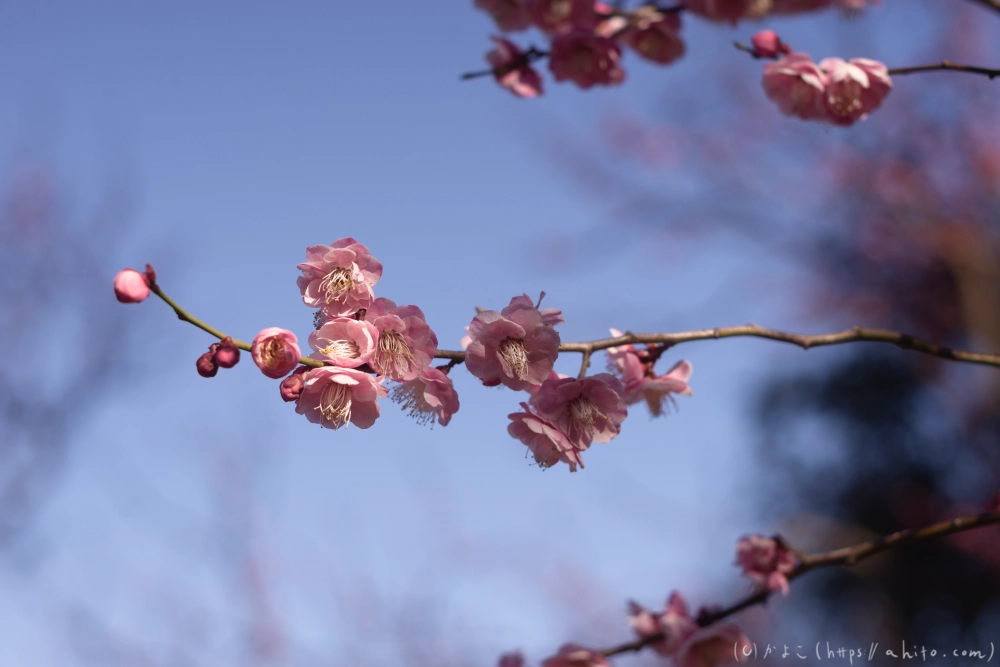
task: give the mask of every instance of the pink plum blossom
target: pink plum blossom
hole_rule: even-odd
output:
[[[593,0],[526,0],[527,13],[535,25],[546,32],[564,32],[576,27],[592,28],[594,17],[594,5]]]
[[[542,79],[538,72],[529,65],[525,53],[516,45],[508,40],[498,37],[491,37],[497,47],[486,54],[487,61],[494,70],[494,76],[497,82],[516,96],[521,97],[536,97],[542,94]]]
[[[812,60],[807,54],[793,53],[773,63],[765,64],[762,82],[765,93],[769,99],[776,103],[783,114],[796,116],[806,120],[827,120],[826,95],[827,76]]]
[[[742,568],[744,574],[762,588],[769,591],[781,590],[786,596],[789,589],[787,574],[794,570],[797,561],[781,541],[759,535],[748,535],[740,538],[737,543],[736,564]]]
[[[114,282],[114,290],[117,300],[122,303],[138,303],[144,301],[150,295],[150,282],[146,276],[133,269],[124,269],[116,275]]]
[[[685,641],[697,631],[698,626],[688,613],[686,602],[681,594],[675,591],[668,599],[663,612],[654,614],[633,601],[629,603],[629,622],[636,634],[642,638],[662,633],[664,638],[655,642],[650,646],[659,654],[666,657],[672,656],[678,651]]]
[[[560,648],[558,654],[547,659],[542,663],[542,667],[611,667],[606,658],[602,653],[573,644],[566,644]]]
[[[380,382],[367,373],[353,369],[336,367],[324,367],[309,370],[305,375],[303,387],[296,406],[296,412],[305,415],[310,422],[335,430],[350,423],[362,429],[370,428],[379,416],[380,410],[376,399],[387,397],[387,390]]]
[[[311,357],[343,368],[356,368],[368,362],[375,353],[379,331],[372,323],[345,317],[338,317],[327,321],[309,335],[308,342],[314,352]]]
[[[508,414],[511,422],[508,426],[508,433],[526,445],[540,467],[547,468],[561,461],[568,465],[571,472],[576,472],[577,466],[584,467],[581,448],[575,446],[561,429],[550,421],[543,418],[527,403],[521,402],[524,412]]]
[[[571,80],[584,90],[596,85],[612,85],[621,83],[625,77],[625,73],[619,65],[621,50],[617,43],[609,38],[596,35],[591,30],[577,29],[570,32],[558,35],[553,38],[550,52],[549,67],[556,81]]]
[[[550,373],[558,353],[560,338],[554,327],[546,323],[542,312],[525,296],[512,298],[509,305],[499,313],[495,311],[484,311],[476,315],[469,327],[471,341],[466,350],[466,368],[486,386],[504,385],[515,390],[524,390],[530,385],[540,385]]]
[[[459,400],[449,375],[429,365],[421,370],[416,378],[394,387],[391,392],[392,400],[398,403],[421,423],[438,423],[445,427],[450,421],[451,417],[459,408]]]
[[[275,379],[280,379],[289,374],[298,364],[301,352],[297,342],[297,338],[293,332],[277,327],[272,327],[260,331],[254,339],[251,346],[251,354],[254,362],[266,376]]]
[[[777,33],[771,30],[764,30],[756,33],[751,40],[754,55],[763,58],[776,58],[781,54],[791,54],[791,49],[787,44],[783,43]]]
[[[296,267],[304,274],[297,281],[304,303],[310,307],[323,308],[326,317],[353,316],[359,309],[368,307],[373,299],[372,287],[380,280],[383,269],[381,263],[372,257],[367,247],[350,238],[342,238],[329,245],[311,245],[306,249],[307,260]]]
[[[535,401],[536,412],[560,429],[577,449],[584,450],[593,442],[607,443],[618,435],[627,412],[623,397],[624,387],[619,379],[607,373],[603,373],[581,378],[548,379],[542,384]]]
[[[630,603],[630,623],[638,636],[647,637],[660,633],[665,636],[651,645],[660,656],[673,657],[676,667],[714,667],[737,661],[737,654],[741,662],[746,659],[742,649],[750,643],[735,624],[715,623],[702,627],[690,616],[685,599],[676,591],[670,596],[665,609],[660,615],[653,614],[634,602]]]
[[[741,19],[749,17],[756,4],[756,0],[681,0],[681,4],[693,13],[700,15],[711,20],[720,21],[727,21],[734,25]]]
[[[280,394],[284,402],[290,402],[297,401],[301,394],[304,384],[306,373],[311,370],[309,366],[301,365],[290,375],[280,382]]]
[[[490,14],[500,30],[506,32],[525,30],[531,25],[531,19],[527,12],[524,0],[475,0],[474,4],[478,8]]]
[[[437,337],[427,324],[423,313],[419,307],[412,305],[398,306],[392,301],[386,298],[378,298],[368,309],[364,321],[374,326],[377,331],[377,344],[369,362],[375,371],[397,381],[407,381],[415,379],[434,357],[438,342]]]
[[[693,368],[689,361],[678,361],[665,375],[657,376],[653,369],[653,361],[644,361],[643,356],[648,356],[650,352],[637,350],[633,345],[625,345],[607,349],[610,370],[621,379],[624,387],[623,397],[626,405],[631,405],[641,400],[645,400],[653,417],[663,415],[664,402],[669,401],[673,402],[672,394],[689,396],[693,394],[688,384]],[[617,337],[622,335],[620,331],[611,328],[612,335]]]
[[[653,11],[639,13],[633,24],[624,34],[623,40],[643,58],[659,64],[668,64],[680,58],[685,53],[685,46],[679,35],[681,20],[679,14],[675,12],[666,13]]]
[[[859,120],[864,120],[870,112],[879,107],[892,88],[892,83],[885,65],[876,61],[858,58],[847,61],[837,58],[827,58],[820,62],[819,67],[827,74],[825,97],[827,120],[835,125],[848,126]]]

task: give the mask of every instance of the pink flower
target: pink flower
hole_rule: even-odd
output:
[[[345,317],[338,317],[327,321],[317,330],[309,335],[308,342],[314,352],[310,357],[344,368],[356,368],[368,362],[376,352],[376,341],[379,335],[377,328],[372,323]]]
[[[114,290],[117,300],[122,303],[138,303],[144,301],[150,295],[150,282],[146,276],[132,269],[124,269],[116,275],[114,282]]]
[[[352,316],[360,309],[369,306],[373,298],[372,288],[382,276],[382,265],[370,255],[368,248],[351,238],[342,238],[329,245],[319,245],[309,246],[306,251],[307,261],[298,265],[303,274],[297,281],[305,303],[310,307],[323,308],[326,317],[343,316]]]
[[[592,24],[594,20],[594,5],[593,0],[526,0],[526,7],[529,16],[536,26],[547,32],[564,32],[576,27],[593,28]]]
[[[584,465],[581,454],[583,448],[576,447],[559,427],[538,415],[536,411],[526,403],[521,402],[524,412],[508,414],[511,422],[508,426],[508,433],[526,445],[540,467],[547,468],[561,461],[569,466],[571,472],[575,472],[578,465],[581,469]]]
[[[559,428],[576,448],[582,450],[588,448],[592,442],[606,443],[618,435],[621,429],[620,425],[627,415],[627,409],[622,397],[624,390],[622,383],[611,374],[603,373],[578,379],[572,378],[545,380],[534,403],[538,414]]]
[[[726,21],[734,25],[740,20],[747,17],[753,9],[756,0],[681,0],[681,4],[693,13],[698,14],[711,20]]]
[[[296,412],[305,415],[310,422],[335,430],[350,422],[362,430],[371,427],[379,416],[380,410],[376,399],[387,397],[387,389],[367,373],[353,369],[334,367],[310,369],[305,375],[303,387],[296,406]]]
[[[694,620],[690,618],[684,598],[676,591],[671,594],[662,613],[655,615],[633,601],[629,603],[630,616],[629,623],[638,636],[643,638],[662,633],[664,638],[650,645],[658,654],[667,657],[674,655],[688,638],[698,631],[698,627]]]
[[[517,45],[505,39],[497,37],[492,38],[497,47],[486,55],[487,61],[494,70],[494,77],[501,86],[511,91],[516,97],[535,97],[542,94],[542,79],[536,70],[529,65],[525,54]]]
[[[290,375],[280,382],[280,395],[285,402],[297,401],[301,395],[304,384],[306,373],[311,370],[309,366],[301,365]]]
[[[557,357],[560,337],[553,327],[545,322],[545,317],[526,295],[512,299],[500,313],[494,311],[484,311],[476,315],[469,327],[471,341],[466,350],[466,365],[470,373],[481,379],[485,386],[495,386],[501,383],[514,390],[522,390],[531,385],[540,385],[550,373]]]
[[[621,53],[620,47],[611,39],[599,36],[588,30],[577,29],[567,33],[558,35],[552,39],[549,65],[556,81],[571,80],[584,90],[596,85],[611,85],[621,83],[626,76],[619,64]]]
[[[780,54],[791,54],[791,49],[787,44],[783,43],[777,34],[771,30],[764,30],[756,33],[752,38],[751,42],[754,54],[758,57],[767,58],[776,58]]]
[[[735,624],[715,623],[699,629],[679,648],[674,658],[677,667],[714,667],[740,661],[746,661],[750,643]]]
[[[566,644],[560,648],[558,654],[547,659],[542,663],[542,667],[610,667],[610,664],[602,653],[573,644]]]
[[[251,346],[251,354],[254,362],[266,376],[275,379],[283,378],[295,368],[301,355],[300,349],[297,343],[297,338],[293,332],[275,327],[261,330],[254,339]]]
[[[795,569],[796,559],[779,540],[758,535],[748,535],[740,538],[737,543],[736,564],[742,568],[744,574],[759,586],[769,591],[781,590],[786,596],[789,589],[787,574]]]
[[[836,125],[848,126],[859,120],[864,120],[870,112],[879,107],[892,88],[892,83],[885,65],[876,61],[865,59],[853,59],[847,62],[839,58],[827,58],[819,63],[819,67],[827,74],[825,101],[828,121]]]
[[[416,378],[422,369],[429,365],[437,349],[437,337],[427,324],[423,313],[419,307],[413,305],[399,306],[387,298],[380,298],[375,300],[366,313],[365,322],[374,326],[377,331],[377,343],[374,353],[371,357],[370,364],[375,371],[397,381],[408,381]]]
[[[665,401],[673,401],[671,394],[692,395],[688,382],[693,371],[692,365],[687,361],[681,361],[676,364],[664,376],[657,376],[653,370],[653,361],[644,361],[642,355],[650,355],[647,351],[637,351],[631,344],[607,349],[610,370],[622,380],[624,388],[623,397],[626,405],[631,405],[641,400],[645,400],[653,417],[662,415]],[[612,335],[617,337],[622,335],[620,331],[611,328]]]
[[[517,650],[517,652],[508,653],[501,656],[497,667],[524,667],[524,658],[521,652]]]
[[[675,12],[665,13],[653,11],[641,13],[632,27],[627,30],[624,35],[624,41],[642,57],[650,61],[660,64],[667,64],[681,57],[685,51],[685,46],[678,34],[681,27],[681,21],[679,15]]]
[[[826,75],[806,54],[793,53],[776,62],[765,64],[762,82],[765,93],[769,99],[776,103],[783,114],[796,116],[806,120],[823,120],[827,119],[826,102]]]
[[[526,29],[531,25],[531,19],[527,13],[524,0],[475,0],[474,4],[478,8],[490,14],[500,30],[504,32],[518,31]]]
[[[448,375],[436,368],[428,366],[421,370],[416,378],[395,387],[391,393],[392,400],[398,403],[421,423],[438,423],[445,427],[450,421],[451,417],[459,408],[458,396]]]

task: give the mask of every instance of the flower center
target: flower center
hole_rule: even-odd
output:
[[[544,21],[550,25],[554,25],[562,22],[569,18],[572,13],[573,8],[573,4],[572,0],[556,0],[550,3],[544,14]]]
[[[568,403],[567,409],[571,419],[571,423],[580,431],[586,433],[592,433],[595,426],[595,422],[598,418],[605,417],[589,399],[583,396],[579,396]]]
[[[379,337],[376,351],[372,358],[372,360],[379,370],[385,371],[390,368],[400,359],[411,359],[412,355],[403,336],[394,330],[382,331]]]
[[[340,340],[330,340],[326,346],[318,349],[318,352],[331,358],[347,358],[354,359],[358,357],[360,353],[358,346],[354,341]]]
[[[339,299],[349,292],[353,284],[352,273],[350,268],[338,267],[326,275],[322,280],[320,284],[320,291],[325,293],[325,302],[329,304]]]
[[[390,397],[392,401],[400,404],[401,408],[422,425],[428,422],[437,423],[437,413],[426,401],[424,392],[425,386],[423,382],[413,381],[396,386],[391,392]]]
[[[351,417],[352,395],[349,385],[331,382],[324,388],[317,408],[321,413],[324,421],[332,425],[334,431],[347,424]]]
[[[278,340],[271,338],[264,345],[262,351],[262,359],[265,365],[272,368],[277,366],[283,359],[283,348]]]
[[[507,371],[519,379],[525,381],[528,379],[528,362],[527,353],[522,340],[509,337],[503,340],[499,346],[499,355],[506,368]]]

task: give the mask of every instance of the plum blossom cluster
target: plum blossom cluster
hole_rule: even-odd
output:
[[[764,64],[762,83],[766,96],[777,105],[783,114],[806,120],[818,121],[840,126],[848,126],[867,118],[869,114],[880,106],[893,87],[888,68],[879,61],[861,58],[848,60],[831,57],[816,63],[806,53],[795,53],[771,31],[763,31],[754,36],[752,50],[757,57],[776,58],[776,62]]]
[[[665,66],[681,58],[685,52],[685,44],[681,36],[681,13],[689,12],[708,20],[735,24],[744,19],[760,19],[770,14],[789,14],[837,6],[850,11],[862,10],[872,0],[680,0],[668,9],[654,2],[630,9],[592,0],[475,0],[475,6],[489,14],[500,31],[508,33],[535,28],[550,42],[547,50],[531,47],[525,50],[505,37],[493,36],[494,48],[485,55],[492,74],[499,84],[518,97],[536,97],[544,93],[542,76],[532,64],[548,56],[548,68],[555,82],[571,81],[582,89],[620,84],[626,76],[621,64],[624,47],[644,60]]]
[[[788,574],[794,570],[798,561],[779,537],[770,538],[760,535],[748,535],[740,538],[737,543],[736,564],[742,568],[743,572],[755,585],[758,589],[773,592],[780,590],[785,596],[789,590]]]

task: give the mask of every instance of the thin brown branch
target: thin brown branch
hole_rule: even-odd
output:
[[[892,344],[898,347],[949,360],[993,366],[1000,366],[1000,354],[991,354],[960,350],[931,343],[900,332],[856,326],[840,332],[814,335],[791,333],[769,329],[753,324],[739,326],[671,333],[639,334],[626,333],[622,336],[586,342],[568,342],[560,345],[560,351],[580,352],[587,356],[596,351],[628,344],[649,343],[661,343],[669,346],[692,341],[737,337],[752,337],[768,339],[796,345],[804,349],[857,342],[875,342]],[[465,351],[438,350],[434,355],[439,358],[464,359]]]
[[[801,557],[795,569],[789,573],[786,578],[790,581],[814,570],[837,566],[851,566],[865,559],[893,548],[948,535],[1000,523],[1000,511],[993,511],[934,524],[927,527],[903,530],[849,547]],[[770,595],[771,591],[763,590],[754,593],[721,610],[699,615],[697,622],[702,628],[750,607],[765,602]],[[664,635],[659,633],[607,648],[600,651],[606,656],[638,651],[651,644],[664,639]]]

